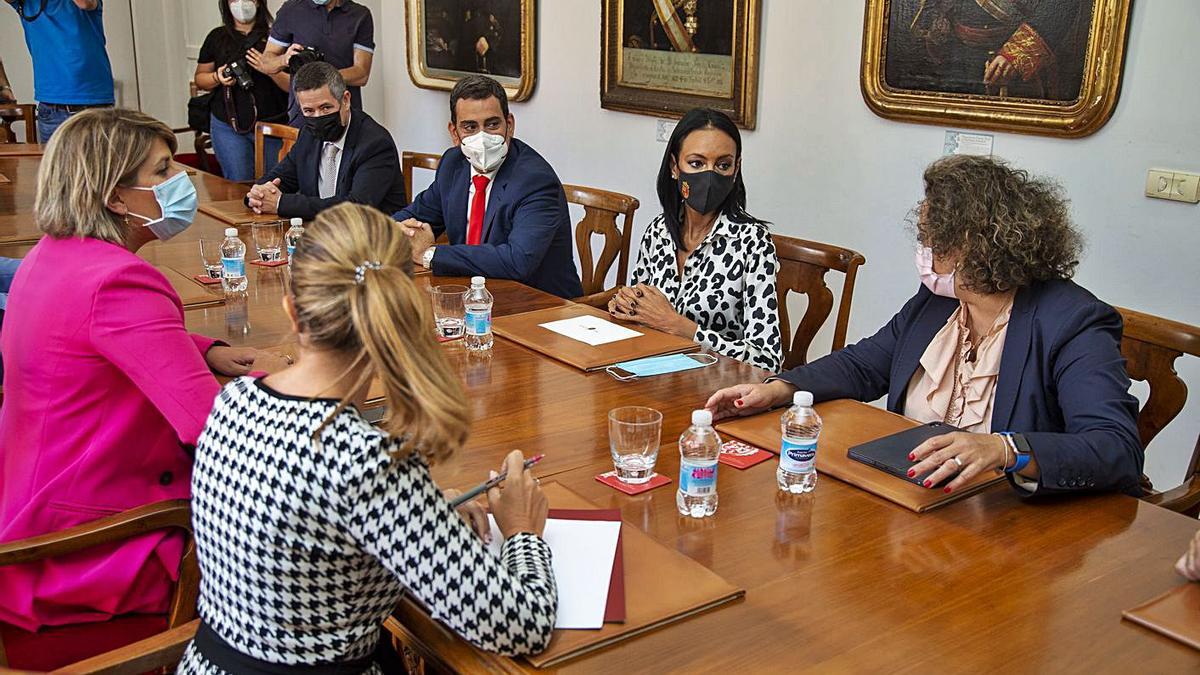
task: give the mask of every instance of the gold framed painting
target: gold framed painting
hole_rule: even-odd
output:
[[[761,0],[602,0],[601,106],[608,109],[677,119],[693,107],[711,107],[727,113],[741,128],[755,128]]]
[[[503,86],[510,100],[523,101],[531,97],[536,81],[536,0],[406,0],[407,61],[410,78],[417,87],[450,91],[458,80],[470,74],[484,74],[494,78]]]
[[[868,107],[881,117],[905,121],[1067,137],[1087,136],[1105,125],[1115,108],[1120,90],[1132,0],[866,0],[860,86]]]

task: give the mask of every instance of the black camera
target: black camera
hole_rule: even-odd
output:
[[[289,58],[288,65],[286,72],[292,75],[296,74],[302,67],[311,63],[325,61],[325,54],[320,50],[313,47],[304,47]]]
[[[250,69],[245,59],[242,58],[227,64],[222,71],[223,77],[235,79],[237,86],[244,90],[249,90],[253,88],[254,84],[251,75]]]

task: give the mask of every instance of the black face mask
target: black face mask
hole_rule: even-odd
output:
[[[325,142],[335,142],[341,137],[345,130],[345,126],[341,123],[340,110],[320,116],[304,117],[305,127],[320,141]]]
[[[678,180],[680,194],[685,202],[693,209],[702,214],[711,213],[722,205],[733,188],[735,181],[735,175],[724,175],[712,170],[707,170],[694,173],[680,173]]]

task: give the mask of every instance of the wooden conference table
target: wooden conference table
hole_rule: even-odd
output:
[[[1200,523],[1123,495],[1101,495],[1037,503],[1022,501],[1003,484],[940,509],[919,515],[824,475],[812,495],[786,496],[775,489],[774,460],[744,470],[720,469],[718,514],[702,521],[678,516],[673,501],[679,461],[672,443],[687,425],[689,414],[716,388],[761,377],[763,372],[725,357],[709,368],[621,383],[603,373],[585,373],[498,337],[491,354],[470,354],[456,341],[442,347],[464,381],[474,423],[466,448],[432,469],[443,488],[474,486],[511,448],[547,455],[536,471],[545,483],[553,479],[603,508],[620,508],[625,523],[701,563],[747,592],[744,599],[577,658],[551,670],[568,672],[703,671],[761,672],[810,669],[828,671],[1086,671],[1197,672],[1200,652],[1122,620],[1120,612],[1182,583],[1171,568]],[[286,268],[251,268],[247,302],[191,310],[185,313],[188,328],[239,345],[286,351],[294,349],[280,302]],[[674,482],[639,496],[622,495],[592,479],[610,467],[605,414],[613,407],[645,404],[664,412],[663,442],[657,469]],[[477,651],[403,601],[397,611],[408,643],[425,657],[457,670],[532,671],[529,663]],[[200,271],[196,239],[219,234],[224,224],[203,216],[177,240],[149,245],[140,252],[152,263],[190,275]],[[512,282],[490,281],[497,317],[567,302]],[[860,436],[883,424],[886,413],[858,403],[853,425],[825,426],[825,440]],[[234,199],[246,188],[206,175],[195,175],[209,199]],[[14,214],[8,186],[0,186],[0,218]],[[8,159],[0,159],[0,173],[9,174]],[[423,277],[420,283],[461,281]]]

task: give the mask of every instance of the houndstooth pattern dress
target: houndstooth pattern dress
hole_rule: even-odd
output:
[[[433,616],[478,647],[506,654],[536,653],[548,644],[553,627],[557,601],[548,545],[535,535],[520,534],[505,541],[501,558],[491,555],[440,493],[419,455],[393,461],[396,441],[364,420],[351,406],[339,414],[323,432],[320,446],[313,444],[311,434],[336,406],[336,400],[292,398],[271,390],[259,380],[243,376],[229,383],[219,395],[197,446],[193,479],[193,521],[202,581],[198,609],[203,622],[228,644],[248,656],[278,664],[330,663],[368,657],[378,642],[380,625],[405,590],[429,607]],[[178,673],[221,673],[208,661],[190,644]]]

